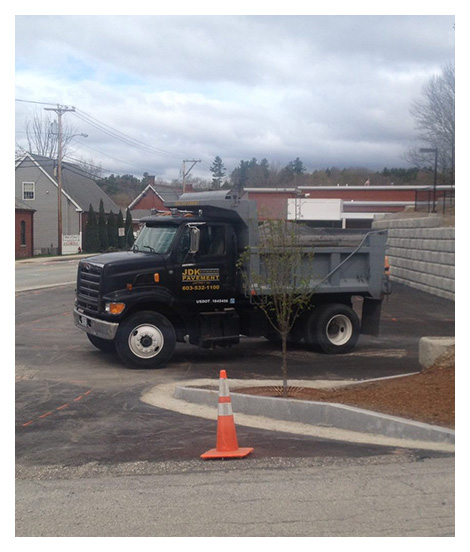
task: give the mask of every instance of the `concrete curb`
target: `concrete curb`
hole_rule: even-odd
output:
[[[234,411],[253,416],[260,416],[282,421],[334,428],[351,432],[358,432],[398,439],[436,443],[455,444],[455,434],[453,430],[361,409],[345,405],[321,402],[283,399],[268,397],[261,397],[231,392],[231,398]],[[175,387],[174,398],[188,402],[216,407],[218,391],[208,390],[191,387],[180,387]]]
[[[439,427],[353,408],[329,403],[320,403],[323,413],[310,401],[303,401],[252,396],[241,393],[240,387],[258,385],[279,385],[279,380],[248,381],[244,380],[230,380],[229,384],[232,389],[237,389],[236,393],[231,393],[236,425],[321,439],[389,447],[429,450],[451,453],[455,452],[454,431]],[[143,402],[159,408],[214,421],[217,421],[218,388],[213,379],[197,379],[185,381],[162,383],[146,391],[141,398]],[[350,380],[340,381],[317,380],[313,381],[295,380],[288,383],[298,386],[310,386],[323,389],[359,383]],[[367,420],[369,433],[363,427]],[[330,418],[324,417],[327,410]],[[345,428],[355,426],[355,430]]]
[[[455,337],[422,337],[419,342],[419,359],[420,365],[426,368],[431,366],[452,347],[455,346]]]
[[[42,256],[30,257],[22,259],[15,259],[15,264],[29,264],[51,262],[60,262],[65,261],[76,260],[84,258],[87,258],[98,255],[98,252],[93,254],[73,254],[58,256],[49,256],[51,257]]]

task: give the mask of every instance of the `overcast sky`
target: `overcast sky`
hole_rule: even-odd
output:
[[[448,62],[454,62],[454,17],[446,15],[320,16],[204,16],[16,15],[16,47],[15,104],[16,143],[25,146],[25,123],[50,103],[76,107],[76,112],[64,114],[64,122],[89,138],[76,137],[70,155],[100,164],[105,171],[141,177],[144,171],[166,179],[178,178],[184,158],[201,160],[192,172],[210,180],[209,167],[218,154],[229,172],[243,160],[266,158],[274,166],[282,167],[298,156],[309,171],[330,167],[364,166],[373,170],[407,166],[403,156],[415,137],[414,122],[409,113],[411,102],[421,97],[423,85]]]

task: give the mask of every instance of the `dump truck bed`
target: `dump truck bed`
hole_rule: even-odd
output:
[[[296,272],[295,277],[308,284],[302,287],[310,287],[313,293],[320,294],[329,294],[342,293],[359,295],[376,299],[381,298],[383,290],[383,281],[385,254],[385,248],[387,233],[383,231],[352,232],[343,230],[322,230],[303,229],[296,242],[302,252],[301,267]],[[253,248],[250,258],[251,269],[260,274],[266,273],[266,261],[264,257],[271,254],[279,254],[274,247],[270,250],[265,247],[261,238],[259,247]],[[264,285],[258,292],[269,294],[270,290]]]

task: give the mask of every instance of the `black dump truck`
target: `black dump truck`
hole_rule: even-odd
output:
[[[260,236],[256,202],[240,199],[229,191],[182,194],[180,200],[166,205],[169,210],[142,219],[140,232],[131,251],[107,253],[80,260],[78,268],[74,321],[77,327],[84,331],[93,345],[102,351],[116,351],[124,363],[131,368],[156,368],[164,366],[171,358],[177,342],[188,343],[201,347],[230,346],[239,343],[241,336],[272,338],[272,328],[264,313],[253,299],[250,283],[241,273],[250,273],[250,266],[241,267],[239,262],[244,251],[250,250],[246,262],[258,270],[264,261],[259,253]],[[357,343],[360,332],[378,336],[382,299],[387,290],[385,263],[386,231],[350,232],[346,230],[328,231],[324,229],[304,235],[304,250],[315,252],[305,256],[313,293],[310,303],[298,320],[295,329],[295,339],[329,354],[339,354],[351,351]],[[363,298],[361,313],[352,308],[353,297]]]

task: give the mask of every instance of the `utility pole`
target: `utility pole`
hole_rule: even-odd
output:
[[[183,195],[186,191],[186,177],[190,172],[197,162],[201,162],[201,160],[193,160],[186,159],[184,160],[183,161],[182,173],[183,187]],[[192,163],[191,167],[186,171],[186,163]]]
[[[56,111],[58,118],[58,169],[57,173],[58,193],[58,255],[62,255],[62,115],[66,112],[74,112],[76,107],[62,106],[58,104],[56,108],[43,108],[48,111]]]

